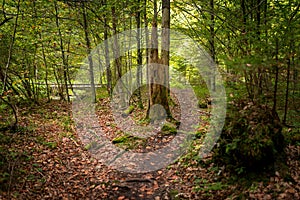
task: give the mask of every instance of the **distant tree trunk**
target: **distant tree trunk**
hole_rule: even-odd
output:
[[[133,60],[132,51],[128,51],[127,55],[128,57],[128,68],[127,70],[128,76],[125,77],[129,80],[127,82],[130,87],[129,89],[128,87],[128,96],[130,99],[130,96],[129,95],[132,94],[133,91],[131,90],[134,89],[130,86],[132,86],[132,66]],[[132,34],[132,32],[129,33],[129,39],[128,46],[130,49]],[[132,20],[130,17],[129,21],[130,20],[129,30],[132,30]],[[124,28],[126,28],[125,25],[124,23]]]
[[[122,72],[120,55],[120,49],[118,41],[118,38],[117,33],[118,35],[117,27],[118,19],[117,19],[115,6],[112,6],[111,11],[112,15],[112,19],[113,37],[113,52],[115,60],[115,64],[117,75],[116,81],[120,80],[121,82]],[[118,89],[119,101],[120,99],[119,105],[122,110],[125,106],[125,94],[123,90],[124,90],[124,84],[122,81],[121,85],[122,84]]]
[[[210,18],[210,46],[211,56],[214,62],[216,62],[216,58],[215,43],[215,21],[214,4],[214,0],[210,0],[210,7],[211,11]],[[215,73],[214,75],[215,69],[212,69],[212,72],[210,74],[210,86],[213,91],[215,91]]]
[[[141,89],[140,89],[142,81],[142,58],[141,41],[141,30],[140,32],[141,24],[141,17],[140,4],[140,0],[137,0],[137,8],[136,17],[137,31],[136,35],[137,41],[137,75],[136,73],[137,81],[137,88],[138,104],[140,108],[143,108],[142,100],[141,95]]]
[[[278,87],[279,71],[279,65],[278,67],[279,61],[278,55],[279,53],[279,43],[277,38],[276,40],[276,58],[275,73],[275,84],[274,88],[273,101],[273,110],[274,114],[276,112],[277,104],[277,95]]]
[[[65,52],[63,44],[63,40],[61,31],[59,21],[58,10],[57,3],[58,2],[54,1],[55,11],[56,25],[57,27],[60,40],[60,46],[61,54],[63,65],[63,73],[64,87],[66,92],[68,103],[70,100],[70,98],[68,90],[68,86],[67,73],[67,69],[68,65],[66,61]],[[65,99],[64,97],[63,99]]]
[[[41,43],[42,47],[42,52],[43,60],[45,67],[45,77],[44,81],[45,79],[46,89],[47,97],[47,101],[50,102],[50,90],[48,82],[48,65],[45,53],[44,45],[43,42]],[[40,32],[39,35],[39,36],[41,40],[42,40],[42,36]]]
[[[146,75],[147,83],[148,81],[148,71],[149,55],[149,50],[148,46],[149,42],[149,36],[148,25],[147,10],[147,0],[144,0],[144,22],[145,34],[145,38],[146,54],[146,70],[147,70]]]
[[[56,72],[56,69],[58,69],[58,67],[56,64],[54,69],[53,67],[53,73],[56,81],[57,87],[57,92],[60,98],[60,99],[64,100],[65,99],[63,91],[63,85],[61,81],[62,81],[62,78],[61,78],[59,73]]]
[[[120,58],[119,51],[119,45],[117,35],[118,34],[117,27],[117,20],[115,8],[116,7],[112,6],[112,17],[113,33],[113,51],[115,59],[116,66],[117,72],[117,77],[118,79],[121,78],[122,74]]]
[[[104,16],[104,37],[105,55],[105,65],[106,69],[107,85],[107,90],[110,97],[111,97],[112,93],[112,75],[110,65],[110,55],[108,41],[107,42],[108,37],[108,33],[109,25],[108,27],[107,17],[105,13]],[[106,5],[106,0],[104,0],[103,4]]]
[[[287,115],[288,111],[288,106],[289,96],[289,92],[290,76],[290,70],[291,66],[290,59],[288,59],[287,62],[287,75],[286,84],[285,99],[285,104],[284,111],[283,124],[286,124]]]
[[[85,31],[86,48],[88,56],[89,67],[89,71],[91,87],[92,102],[95,103],[96,101],[96,95],[94,79],[94,75],[93,62],[91,54],[90,56],[91,50],[91,46],[88,31],[88,27],[87,16],[86,9],[84,1],[82,1],[82,7],[83,23],[84,33]]]
[[[70,73],[69,68],[69,55],[67,55],[66,58],[66,62],[68,65],[67,69],[66,67],[67,79],[68,79],[69,89],[71,89],[71,90],[74,96],[75,95],[76,97],[76,93],[73,87],[73,85],[71,81]],[[67,43],[67,52],[70,52],[70,48],[71,40],[72,32],[70,32],[69,39]]]
[[[46,57],[44,44],[45,43],[41,42],[41,46],[42,54],[43,61],[45,68],[45,78],[44,78],[46,86],[47,101],[50,102],[50,90],[48,82],[48,65]],[[34,8],[35,16],[37,16],[37,13],[35,1],[34,2]],[[42,35],[40,31],[38,34],[40,41],[42,41]]]

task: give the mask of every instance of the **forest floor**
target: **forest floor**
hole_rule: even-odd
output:
[[[201,160],[197,158],[196,150],[192,149],[184,156],[164,169],[149,173],[137,174],[124,173],[113,169],[99,162],[94,158],[81,141],[76,131],[72,116],[71,105],[60,101],[54,101],[38,106],[25,106],[19,108],[19,128],[15,131],[0,131],[0,199],[115,199],[119,200],[132,199],[152,199],[156,200],[171,199],[300,199],[300,144],[289,144],[286,148],[286,163],[273,171],[260,174],[248,174],[240,176],[231,174],[224,167],[215,164],[211,156]],[[108,108],[99,113],[99,123],[107,124],[112,118]],[[113,134],[116,127],[107,125],[107,132]],[[107,101],[103,98],[100,103],[103,107],[107,106]],[[6,113],[1,113],[0,120],[4,121]],[[289,172],[289,179],[284,174],[285,170]]]

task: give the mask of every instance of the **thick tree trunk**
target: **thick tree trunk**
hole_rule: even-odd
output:
[[[154,16],[152,25],[151,40],[151,45],[149,63],[149,95],[150,97],[149,102],[149,106],[147,112],[147,117],[154,121],[166,118],[166,117],[171,118],[171,114],[170,109],[168,103],[168,89],[169,81],[168,77],[169,57],[169,52],[170,36],[169,32],[170,22],[170,0],[163,0],[162,23],[162,59],[159,59],[158,50],[158,44],[157,21],[157,2],[158,1],[154,0]],[[161,106],[155,106],[159,104]]]

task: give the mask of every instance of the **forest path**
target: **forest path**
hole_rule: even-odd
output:
[[[197,151],[192,151],[174,163],[165,168],[150,173],[136,174],[125,173],[113,169],[97,161],[85,147],[77,135],[72,118],[71,105],[57,101],[53,101],[44,105],[20,108],[20,128],[14,133],[7,131],[1,134],[1,162],[0,199],[120,199],[190,199],[225,199],[230,196],[235,197],[242,196],[260,199],[294,199],[299,192],[299,157],[300,147],[291,145],[287,147],[288,166],[294,181],[284,180],[282,175],[277,173],[267,176],[268,182],[252,181],[252,186],[248,188],[244,185],[240,186],[238,182],[232,182],[232,177],[222,167],[213,163],[210,157],[199,161],[197,155]],[[111,117],[103,112],[104,120]],[[113,126],[107,126],[109,130],[113,130]],[[4,174],[9,174],[9,178],[5,178]]]

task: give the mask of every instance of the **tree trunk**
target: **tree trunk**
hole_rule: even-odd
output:
[[[169,89],[170,88],[169,81],[169,62],[170,56],[169,52],[170,44],[170,0],[163,0],[162,3],[162,41],[161,46],[162,44],[161,51],[161,63],[163,66],[163,68],[160,67],[164,76],[163,75],[164,83],[165,87],[162,87],[163,106],[165,109],[168,117],[171,117],[171,114],[168,103]]]
[[[289,95],[289,91],[290,75],[290,70],[291,66],[290,59],[288,59],[287,62],[287,77],[286,84],[285,99],[284,115],[283,122],[283,124],[286,124],[287,115],[288,111],[288,107]]]
[[[151,45],[149,63],[149,98],[149,106],[147,112],[147,117],[153,121],[163,119],[167,117],[171,119],[171,114],[170,109],[168,103],[168,89],[169,81],[168,77],[169,57],[169,53],[170,35],[169,31],[170,23],[170,0],[163,0],[162,15],[162,53],[162,59],[159,59],[158,50],[158,44],[157,21],[157,2],[158,1],[154,0],[154,16],[152,25],[151,38]],[[159,104],[161,106],[155,106]]]
[[[141,89],[140,89],[142,81],[142,58],[141,41],[141,29],[140,31],[141,23],[141,17],[140,4],[140,0],[137,0],[137,8],[136,17],[137,31],[136,35],[137,41],[137,71],[136,75],[137,79],[137,90],[138,104],[140,108],[143,108],[142,100],[141,95]]]
[[[13,111],[15,120],[13,124],[12,122],[12,128],[16,128],[18,123],[18,116],[17,107],[13,101],[10,101],[9,94],[8,95],[8,101],[7,101],[2,97],[7,95],[6,94],[7,80],[9,79],[8,75],[8,71],[11,61],[12,54],[14,42],[15,42],[15,38],[18,24],[18,21],[20,9],[20,0],[18,0],[17,9],[17,13],[14,25],[14,28],[12,38],[8,51],[8,57],[3,76],[3,89],[0,95],[0,99],[8,105],[12,110]]]
[[[63,40],[61,31],[59,21],[58,12],[57,3],[54,1],[55,10],[56,24],[58,31],[58,32],[60,39],[60,46],[61,54],[63,65],[63,73],[64,85],[67,97],[68,103],[70,100],[70,98],[68,90],[68,86],[67,73],[67,69],[68,65],[66,61],[65,52],[63,44]]]
[[[149,47],[148,49],[149,41],[149,36],[148,25],[147,10],[147,0],[144,0],[144,22],[145,34],[145,38],[146,54],[146,79],[147,83],[149,82],[148,79],[148,71],[149,55]]]
[[[94,75],[93,62],[91,54],[90,56],[91,50],[91,46],[88,31],[88,27],[87,16],[85,4],[86,3],[82,2],[83,16],[83,23],[85,35],[86,44],[86,48],[88,56],[89,67],[89,71],[91,87],[92,102],[95,103],[96,101],[96,95],[94,79]]]
[[[112,6],[111,10],[112,14],[112,18],[113,36],[113,52],[115,60],[115,64],[117,75],[116,81],[120,80],[121,82],[122,73],[121,64],[120,53],[119,51],[120,49],[118,41],[118,35],[117,37],[118,32],[117,29],[117,25],[118,21],[116,15],[116,11],[115,6]],[[120,87],[116,89],[118,89],[119,100],[119,105],[121,109],[125,108],[125,98],[124,83],[122,82]]]
[[[108,30],[109,28],[107,20],[107,16],[108,15],[104,14],[104,37],[105,55],[105,65],[106,69],[107,85],[107,90],[110,97],[111,97],[112,93],[112,75],[110,65],[110,55],[108,41],[107,42],[108,36]],[[106,0],[104,0],[103,3],[103,5],[106,5]]]
[[[210,0],[210,7],[211,11],[210,18],[210,49],[212,58],[214,62],[216,62],[216,58],[215,43],[215,21],[214,4],[214,0]],[[211,71],[210,76],[211,76],[209,80],[210,80],[210,86],[212,91],[215,91],[215,73],[214,75],[215,69],[212,69],[212,73]]]
[[[279,60],[278,56],[279,52],[279,43],[277,38],[276,40],[276,58],[275,73],[275,84],[274,88],[273,101],[273,110],[274,114],[276,112],[277,104],[277,95],[278,87],[279,71]]]

